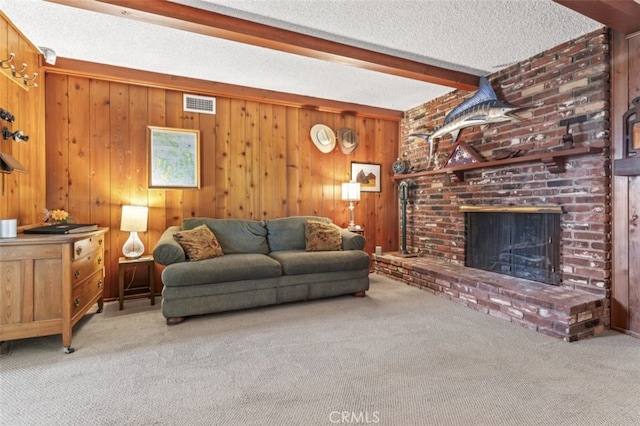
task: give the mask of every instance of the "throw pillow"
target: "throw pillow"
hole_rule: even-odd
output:
[[[191,230],[177,232],[173,236],[176,241],[181,245],[190,261],[194,261],[212,258],[220,256],[224,254],[220,245],[215,236],[208,226],[203,224]]]
[[[336,224],[309,220],[305,224],[305,229],[306,251],[333,251],[342,250],[342,239],[340,229]]]

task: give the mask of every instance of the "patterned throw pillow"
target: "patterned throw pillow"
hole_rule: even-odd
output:
[[[342,250],[342,239],[340,229],[338,226],[332,223],[325,223],[317,221],[309,220],[305,222],[305,226],[306,251],[335,251]]]
[[[224,254],[220,245],[215,236],[208,226],[203,224],[191,230],[178,232],[173,235],[174,239],[182,246],[187,256],[188,260],[194,261],[212,258],[220,256]]]

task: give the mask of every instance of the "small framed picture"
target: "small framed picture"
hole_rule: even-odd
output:
[[[381,192],[381,164],[351,162],[351,180],[360,183],[361,192]]]
[[[199,165],[200,161],[199,146],[199,130],[193,130],[148,126],[149,144],[149,188],[200,188],[200,178]]]

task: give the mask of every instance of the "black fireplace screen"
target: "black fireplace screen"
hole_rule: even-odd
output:
[[[537,281],[553,285],[559,285],[560,243],[561,234],[560,223],[560,214],[554,213],[477,212],[466,212],[466,266]]]

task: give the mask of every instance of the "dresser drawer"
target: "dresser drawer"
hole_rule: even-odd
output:
[[[71,272],[72,272],[71,281],[73,286],[82,281],[94,273],[96,270],[103,269],[104,263],[104,257],[102,249],[91,253],[88,255],[73,262]]]
[[[92,252],[103,248],[104,244],[104,234],[100,234],[95,236],[89,237],[75,241],[73,248],[73,259],[75,260],[87,255]]]
[[[103,292],[104,284],[104,272],[102,269],[95,272],[90,278],[76,286],[72,289],[72,307],[71,305],[72,318],[78,313],[82,311],[94,298]]]

